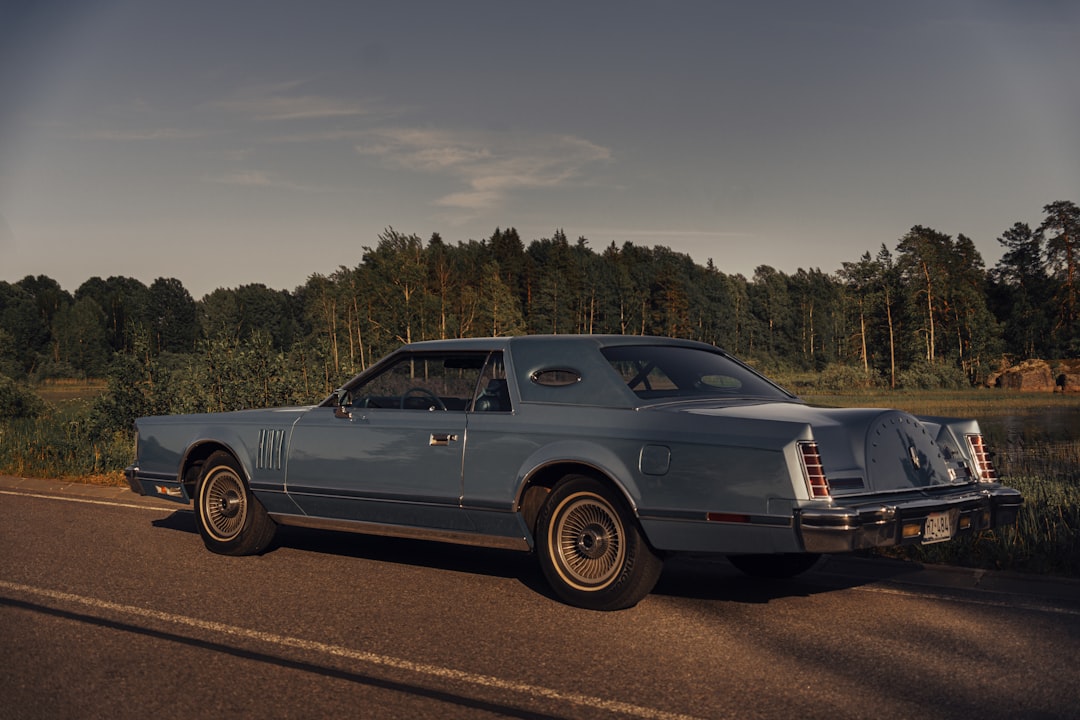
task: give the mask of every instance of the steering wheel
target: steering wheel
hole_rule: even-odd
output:
[[[447,408],[441,399],[429,389],[418,386],[410,388],[403,393],[400,405],[401,409],[406,409],[406,400],[411,395],[420,395],[425,396],[432,400],[441,411],[446,411]]]

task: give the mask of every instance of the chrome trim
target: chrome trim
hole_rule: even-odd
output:
[[[572,386],[583,381],[583,377],[580,371],[567,367],[545,367],[532,372],[529,376],[529,380],[538,385],[555,388]],[[573,377],[570,379],[560,379],[554,382],[542,382],[543,376],[563,374]]]
[[[126,467],[124,471],[125,478],[132,492],[141,495],[141,486],[137,480],[140,471],[138,465],[133,464]]]
[[[269,516],[280,525],[410,539],[435,541],[477,547],[523,551],[528,551],[532,549],[527,538],[516,538],[420,527],[396,525],[287,514],[270,513]]]
[[[793,523],[793,517],[789,515],[766,515],[732,511],[714,510],[706,512],[697,510],[691,511],[662,509],[660,510],[640,510],[639,515],[640,520],[680,522],[707,522],[711,524],[727,524],[784,527],[791,527]],[[722,515],[745,517],[746,521],[710,520],[709,515]]]

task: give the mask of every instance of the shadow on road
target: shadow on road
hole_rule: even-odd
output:
[[[831,556],[825,556],[814,568],[799,576],[787,579],[750,578],[736,569],[724,557],[681,555],[667,559],[662,577],[653,592],[654,595],[751,604],[765,604],[775,599],[791,597],[806,597],[829,592],[863,586],[884,580],[897,579],[920,570],[919,564],[875,559],[838,560]]]
[[[680,598],[752,604],[764,604],[778,598],[803,597],[861,586],[884,580],[896,579],[921,570],[920,564],[876,559],[848,559],[843,556],[826,556],[811,570],[796,578],[777,580],[750,578],[735,568],[722,556],[694,555],[677,555],[667,558],[663,573],[652,595]],[[307,552],[511,579],[515,579],[538,594],[555,600],[532,555],[513,551],[463,546],[439,542],[280,526],[277,531],[274,542],[266,553],[285,551]],[[198,535],[193,511],[179,510],[166,517],[152,522],[154,527]]]
[[[194,518],[194,513],[190,510],[177,510],[165,518],[152,521],[152,526],[159,528],[186,532],[197,535],[198,533]]]

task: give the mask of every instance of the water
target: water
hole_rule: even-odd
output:
[[[984,435],[991,444],[1000,447],[1021,447],[1034,443],[1049,443],[1053,444],[1072,441],[1080,441],[1080,406],[1049,407],[1023,412],[1011,411],[1003,414],[981,416],[977,418]]]

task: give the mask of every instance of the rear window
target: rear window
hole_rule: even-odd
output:
[[[653,346],[615,346],[602,349],[602,353],[629,388],[641,399],[747,397],[774,399],[791,399],[788,394],[745,366],[720,353],[691,347]]]

